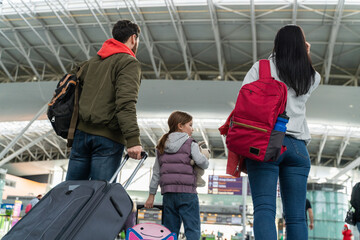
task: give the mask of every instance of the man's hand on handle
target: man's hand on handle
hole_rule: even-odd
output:
[[[129,149],[128,147],[127,152],[130,158],[136,159],[140,160],[138,159],[141,159],[141,153],[143,149],[142,150],[142,146],[135,146],[130,148]]]

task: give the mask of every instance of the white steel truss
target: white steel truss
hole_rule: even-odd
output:
[[[348,68],[340,63],[334,63],[334,59],[348,57],[355,52],[360,50],[360,44],[356,39],[343,41],[336,39],[340,29],[344,29],[356,36],[360,36],[355,27],[360,23],[359,18],[353,18],[359,13],[348,8],[347,4],[353,4],[355,10],[360,7],[352,2],[348,3],[344,0],[335,1],[307,1],[299,0],[272,2],[276,9],[261,2],[265,9],[260,9],[258,1],[226,1],[222,0],[188,1],[171,0],[157,1],[131,0],[121,1],[109,0],[105,1],[91,0],[60,1],[38,0],[35,4],[22,0],[4,0],[1,8],[2,16],[0,28],[1,47],[0,54],[0,82],[57,80],[77,63],[90,58],[99,48],[104,41],[96,40],[86,31],[91,28],[97,28],[103,39],[111,37],[111,27],[118,20],[113,17],[130,18],[141,26],[141,42],[138,54],[147,50],[149,61],[143,61],[145,79],[175,79],[242,80],[243,76],[236,71],[245,72],[256,60],[268,56],[269,51],[264,52],[262,46],[273,44],[273,39],[264,39],[262,29],[273,33],[277,32],[272,25],[292,23],[300,25],[310,23],[320,25],[314,29],[330,28],[329,40],[311,41],[315,67],[324,74],[324,84],[347,85],[358,86],[360,69],[360,62],[357,67]],[[193,25],[203,25],[211,28],[214,38],[194,39],[185,29]],[[236,22],[244,31],[250,28],[250,35],[246,38],[228,37],[229,33],[222,33],[223,27]],[[172,25],[174,32],[168,31],[163,35],[175,34],[174,37],[153,36],[153,27]],[[208,17],[183,17],[198,10],[187,11],[184,6],[199,6],[199,15],[206,11]],[[183,58],[181,63],[171,64],[163,50],[172,52]],[[243,61],[236,66],[231,66],[232,51],[241,54],[235,58]],[[30,29],[37,43],[30,42],[22,34]],[[216,61],[201,58],[210,54],[216,48]],[[57,34],[58,30],[65,31],[68,37],[66,42]],[[311,17],[305,18],[298,14],[300,12],[312,13]],[[277,13],[289,12],[286,18],[276,17]],[[153,18],[157,14],[164,14],[166,11],[170,17]],[[328,11],[323,11],[319,6],[330,3]],[[42,13],[52,14],[48,22]],[[252,49],[240,47],[251,43]],[[180,45],[180,49],[172,48],[173,44]],[[335,49],[343,47],[347,49],[339,52]],[[46,61],[51,55],[55,61]],[[318,50],[326,46],[326,52]],[[78,15],[79,10],[88,12]],[[19,18],[8,18],[11,14]],[[153,12],[144,9],[153,8]],[[23,59],[19,60],[19,52]],[[82,17],[87,18],[85,22]],[[317,32],[313,29],[311,33]]]

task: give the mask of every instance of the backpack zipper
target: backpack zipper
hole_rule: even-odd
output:
[[[254,129],[262,132],[268,132],[268,130],[263,128],[256,127],[251,125],[246,124],[233,121],[231,121],[235,124],[246,128]]]

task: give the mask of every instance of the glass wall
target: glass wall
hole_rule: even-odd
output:
[[[309,231],[309,240],[318,240],[322,239],[333,240],[340,240],[343,238],[342,234],[342,230],[344,225],[344,221],[348,207],[347,195],[341,191],[342,187],[338,185],[326,186],[317,185],[316,189],[309,190],[309,185],[308,188],[307,197],[311,203],[314,216],[314,229]]]

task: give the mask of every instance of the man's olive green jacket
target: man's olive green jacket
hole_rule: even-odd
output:
[[[94,57],[81,66],[83,69],[79,77],[82,88],[79,104],[79,119],[77,129],[90,134],[103,136],[120,143],[124,145],[128,148],[135,146],[140,145],[140,131],[137,123],[136,106],[141,79],[141,68],[140,63],[135,57],[132,51],[124,44],[113,39],[109,39],[103,45],[97,56]]]

